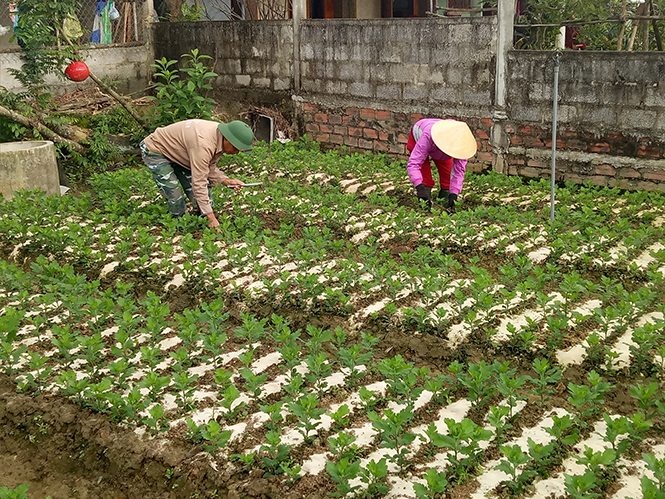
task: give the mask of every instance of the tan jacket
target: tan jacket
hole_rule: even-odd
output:
[[[154,132],[144,139],[144,143],[150,152],[162,154],[174,162],[191,170],[192,178],[192,189],[202,215],[206,215],[213,212],[208,193],[208,180],[213,187],[218,185],[228,177],[219,170],[216,165],[219,158],[223,153],[223,135],[218,131],[218,122],[196,119],[191,119],[174,123],[165,127],[157,128]]]

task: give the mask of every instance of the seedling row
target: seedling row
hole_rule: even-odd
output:
[[[663,282],[665,276],[664,213],[662,195],[567,185],[557,190],[557,220],[549,223],[549,184],[495,175],[469,175],[456,215],[418,207],[406,181],[404,165],[379,156],[320,152],[314,143],[301,142],[262,148],[225,167],[230,175],[263,182],[261,190],[214,191],[221,231],[210,231],[199,217],[169,218],[149,175],[137,168],[99,175],[90,180],[92,194],[49,199],[29,191],[0,204],[2,368],[24,392],[61,394],[135,429],[138,438],[185,438],[216,466],[240,475],[258,467],[297,496],[305,476],[317,478],[320,494],[341,497],[442,497],[460,487],[478,497],[509,495],[520,496],[637,497],[665,490],[662,377],[665,369]],[[643,470],[645,478],[636,485],[631,469]]]

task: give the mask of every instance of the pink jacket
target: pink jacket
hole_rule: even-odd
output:
[[[206,215],[213,212],[208,195],[208,180],[213,187],[218,185],[228,177],[217,168],[217,161],[223,153],[223,137],[217,128],[219,123],[206,120],[192,119],[174,123],[165,127],[158,128],[143,140],[149,151],[161,154],[178,164],[191,170],[192,178],[192,190],[202,214]]]
[[[440,119],[434,118],[427,118],[418,121],[413,126],[411,131],[416,142],[416,144],[410,155],[407,165],[407,174],[415,187],[423,182],[421,171],[421,165],[429,158],[436,160],[445,160],[451,158],[441,151],[434,143],[431,136],[431,127]],[[467,160],[454,159],[453,163],[452,176],[449,189],[451,193],[459,194],[462,189],[467,164]]]

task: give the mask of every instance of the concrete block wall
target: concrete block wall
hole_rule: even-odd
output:
[[[660,53],[579,52],[567,51],[561,54],[559,70],[556,170],[557,179],[578,182],[591,182],[597,185],[633,189],[665,191],[665,131],[665,87],[661,84],[665,71],[665,57]],[[509,120],[501,125],[509,143],[505,169],[507,173],[536,177],[550,177],[551,161],[554,65],[551,52],[512,51],[509,55],[508,92]]]
[[[429,108],[440,108],[453,115],[464,116],[486,115],[493,99],[494,79],[494,51],[496,24],[492,18],[438,19],[412,19],[350,20],[308,20],[302,22],[301,37],[301,93],[306,101],[321,97],[363,101],[367,103],[384,103],[382,108],[398,110],[406,104]],[[378,111],[382,107],[373,105]]]
[[[213,57],[208,63],[218,75],[213,96],[220,100],[240,98],[250,99],[263,98],[270,93],[281,93],[290,97],[293,87],[293,29],[290,21],[250,21],[236,22],[230,21],[175,23],[156,23],[154,36],[157,58],[165,57],[169,60],[181,61],[181,57],[196,47],[201,54]]]

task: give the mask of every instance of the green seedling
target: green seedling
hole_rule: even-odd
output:
[[[205,428],[205,424],[198,425],[189,417],[185,419],[188,428],[185,432],[185,438],[189,441],[195,444],[199,444],[203,439],[202,433],[202,429]]]
[[[357,382],[363,375],[358,369],[358,366],[367,364],[372,359],[372,354],[369,352],[362,353],[363,349],[360,344],[356,343],[348,347],[339,347],[338,354],[342,364],[350,370],[350,382],[353,383]]]
[[[355,493],[360,487],[360,485],[351,486],[350,481],[358,477],[360,470],[360,460],[353,461],[345,457],[336,462],[329,461],[326,465],[326,469],[329,474],[336,485],[337,492],[328,493],[331,496],[341,498],[347,497]]]
[[[378,398],[375,398],[377,392],[370,390],[364,386],[362,386],[359,391],[359,397],[363,405],[363,409],[367,412],[371,411],[374,406],[379,402]]]
[[[219,357],[227,350],[223,347],[227,340],[226,334],[216,331],[212,331],[203,337],[203,350],[209,354],[215,369],[219,368]]]
[[[161,393],[163,389],[169,386],[171,379],[167,376],[160,377],[157,372],[147,372],[144,379],[137,383],[139,387],[143,388],[148,389],[148,398],[155,400],[160,393]]]
[[[60,387],[60,393],[67,397],[73,397],[81,403],[84,399],[84,395],[83,395],[89,384],[88,378],[84,378],[78,379],[76,371],[70,370],[71,371],[66,371],[59,375],[56,375],[54,379],[55,383]]]
[[[642,456],[645,463],[648,469],[653,472],[657,487],[660,492],[665,492],[665,459],[657,459],[653,454],[643,453]]]
[[[222,430],[221,426],[213,419],[207,424],[200,428],[200,435],[205,443],[200,444],[204,450],[214,455],[216,455],[219,450],[226,446],[232,435],[232,430]]]
[[[321,328],[318,328],[312,325],[307,325],[307,333],[309,334],[310,338],[307,340],[306,345],[310,354],[316,356],[321,353],[324,343],[328,342],[332,339],[332,335],[330,330],[325,330]]]
[[[537,473],[542,477],[547,477],[547,467],[552,461],[551,455],[552,456],[554,449],[554,444],[550,443],[546,445],[536,443],[529,437],[528,439],[529,455]]]
[[[645,419],[641,413],[635,413],[630,420],[629,429],[630,434],[630,438],[634,441],[638,442],[644,439],[646,433],[654,424],[650,421]]]
[[[485,361],[481,360],[478,364],[469,364],[467,374],[461,374],[458,379],[461,385],[466,387],[469,392],[468,398],[472,403],[472,407],[482,407],[494,394],[496,390],[496,384],[489,381],[493,378],[496,368],[494,365],[487,365]]]
[[[196,387],[191,385],[198,379],[199,374],[190,375],[186,372],[182,372],[173,374],[173,388],[177,391],[176,402],[183,410],[192,410],[195,406],[194,394],[196,390]]]
[[[90,383],[86,388],[83,395],[90,406],[97,412],[104,412],[107,407],[107,399],[108,393],[112,386],[113,382],[111,378],[104,378],[98,383]]]
[[[311,442],[310,432],[315,431],[321,424],[320,417],[326,410],[317,408],[319,402],[315,394],[310,394],[301,396],[297,401],[288,404],[289,409],[293,414],[299,418],[297,425],[297,429],[303,436],[305,443]]]
[[[643,499],[665,499],[665,490],[661,487],[660,487],[652,480],[646,476],[641,477],[641,485],[642,495]]]
[[[438,472],[433,468],[429,468],[422,477],[426,480],[426,485],[418,483],[414,483],[413,486],[418,499],[434,499],[441,496],[445,493],[448,486],[448,481],[445,472]]]
[[[492,436],[491,430],[485,430],[467,418],[458,423],[451,418],[445,418],[444,421],[447,426],[449,431],[448,435],[441,435],[437,430],[435,425],[431,423],[425,433],[435,447],[450,449],[454,454],[448,458],[454,467],[454,474],[459,477],[463,475],[475,464],[480,452],[480,442],[484,440],[489,440]]]
[[[401,355],[396,355],[395,357],[381,360],[378,366],[379,372],[384,376],[385,380],[388,384],[388,392],[395,397],[404,397],[404,400],[415,400],[423,389],[413,389],[418,382],[418,376],[423,374],[422,370],[417,370],[413,367],[413,363],[408,363],[404,361]]]
[[[71,352],[79,346],[79,339],[77,335],[71,333],[68,325],[63,326],[53,325],[52,330],[53,337],[51,341],[65,361],[65,368],[69,369],[73,360],[75,354]]]
[[[90,372],[91,376],[92,377],[96,376],[100,364],[102,359],[101,351],[105,348],[105,344],[100,333],[96,333],[91,336],[80,336],[80,347],[86,362],[84,365],[85,369]]]
[[[318,391],[326,389],[327,383],[324,379],[332,373],[332,365],[328,363],[326,354],[324,352],[320,352],[315,355],[308,355],[305,359],[309,371],[305,375],[308,382]]]
[[[269,430],[276,431],[279,429],[279,425],[283,420],[282,412],[283,402],[279,402],[269,405],[259,405],[259,409],[269,415],[269,422],[264,423]]]
[[[161,405],[157,404],[152,407],[149,411],[149,417],[143,417],[142,423],[146,425],[150,429],[151,434],[155,435],[161,431],[165,431],[168,427],[168,421],[165,417],[165,413]]]
[[[240,462],[245,470],[251,469],[254,465],[256,461],[256,453],[249,453],[247,454],[233,454],[229,457],[231,461],[236,461]]]
[[[512,427],[509,421],[510,421],[509,415],[511,408],[507,406],[492,406],[489,410],[487,418],[491,426],[495,427],[495,437],[498,443],[503,442],[503,433]]]
[[[603,413],[603,418],[607,427],[606,433],[603,437],[603,440],[611,444],[617,458],[631,445],[630,439],[624,439],[619,442],[619,436],[630,433],[630,422],[628,418],[624,416],[613,418],[608,413]]]
[[[600,493],[590,492],[595,489],[599,483],[594,472],[590,470],[587,470],[584,475],[572,475],[564,474],[565,480],[565,486],[566,490],[573,499],[595,499],[600,496]]]
[[[140,346],[141,360],[149,366],[150,372],[155,372],[157,366],[162,360],[162,350],[158,347]]]
[[[576,408],[578,419],[581,423],[582,418],[596,414],[601,409],[604,402],[603,394],[607,392],[612,388],[610,384],[602,381],[600,375],[594,371],[590,371],[587,376],[590,386],[582,385],[576,385],[569,382],[568,389],[571,395],[567,400]]]
[[[264,477],[272,475],[276,475],[284,473],[284,467],[288,468],[290,448],[289,446],[281,443],[281,435],[276,431],[268,431],[265,437],[266,443],[260,446],[260,457],[262,461],[262,467],[266,470]]]
[[[258,320],[249,314],[244,313],[240,315],[243,321],[242,326],[235,329],[233,334],[238,338],[244,340],[250,350],[253,349],[252,345],[253,345],[261,340],[265,333],[265,329],[264,327],[267,322],[267,319]]]
[[[13,489],[4,486],[0,487],[0,499],[28,499],[27,492],[29,488],[29,484],[25,483],[20,485]]]
[[[347,404],[343,404],[336,411],[327,414],[333,421],[335,427],[343,427],[347,425],[349,421],[348,417],[350,413],[350,410]]]
[[[514,377],[515,369],[508,372],[499,374],[499,380],[498,378],[497,388],[500,394],[505,398],[505,402],[510,409],[508,417],[511,419],[513,418],[513,410],[517,404],[518,399],[523,401],[524,397],[520,396],[519,391],[525,384],[528,378],[527,376]]]
[[[243,367],[240,372],[241,375],[245,381],[245,388],[254,401],[258,400],[261,393],[261,386],[266,382],[268,374],[266,373],[259,375],[255,374],[253,371],[246,367]]]
[[[175,362],[172,367],[173,371],[178,373],[182,372],[192,365],[193,363],[188,350],[182,346],[174,352],[169,352],[169,357],[171,357]]]
[[[597,476],[602,476],[608,467],[612,466],[615,462],[617,457],[616,452],[612,449],[606,449],[603,451],[598,451],[594,452],[593,449],[585,445],[585,449],[582,456],[574,456],[578,464],[584,465]]]
[[[19,381],[18,386],[20,390],[27,390],[29,389],[39,391],[43,385],[45,380],[48,378],[53,370],[53,366],[46,366],[46,364],[49,360],[49,358],[40,354],[37,352],[28,352],[29,359],[27,366],[29,370],[35,372],[27,372],[23,381]]]
[[[436,377],[429,376],[425,376],[424,389],[434,393],[433,401],[450,403],[450,388],[444,388],[450,377],[443,373],[439,373]]]
[[[385,495],[390,489],[383,481],[388,474],[386,458],[382,458],[377,462],[371,459],[366,468],[361,467],[359,472],[360,474],[361,481],[367,485],[367,488],[365,492],[365,497],[371,498]]]
[[[648,322],[643,326],[635,328],[632,335],[633,343],[629,345],[631,357],[631,369],[641,373],[650,374],[657,370],[657,366],[654,363],[652,352],[662,341],[665,335],[662,330],[665,326],[665,322],[661,322],[656,324]]]
[[[504,486],[510,490],[513,495],[521,494],[529,480],[537,473],[531,470],[525,470],[518,474],[518,468],[530,461],[530,456],[523,452],[519,445],[512,446],[501,446],[500,451],[506,457],[494,469],[502,471],[511,477],[511,480],[505,480],[501,482]]]
[[[633,398],[637,399],[638,406],[644,416],[645,420],[651,420],[657,413],[657,403],[659,398],[658,395],[658,391],[659,387],[657,382],[653,382],[646,385],[642,384],[630,386],[630,393]]]
[[[509,344],[518,351],[528,355],[532,350],[534,344],[537,339],[537,336],[532,329],[527,326],[519,330],[511,323],[507,324],[507,329],[510,334]]]
[[[568,446],[573,445],[577,442],[579,435],[579,429],[575,427],[570,415],[566,414],[565,416],[559,417],[555,415],[552,416],[553,426],[544,428],[547,433],[554,437],[554,442],[558,445],[566,445]]]
[[[226,410],[224,416],[229,423],[235,422],[246,406],[245,402],[239,401],[241,402],[236,403],[240,396],[239,390],[231,383],[222,394],[222,400],[219,405]]]
[[[224,370],[220,368],[216,369],[213,378],[217,386],[217,390],[222,394],[231,384],[231,380],[233,373]]]
[[[399,412],[395,412],[389,409],[385,409],[383,418],[373,411],[370,411],[367,415],[373,425],[374,429],[378,431],[381,439],[381,447],[395,449],[395,454],[390,454],[389,459],[396,464],[403,470],[411,464],[407,457],[410,452],[407,446],[411,444],[416,438],[415,434],[404,431],[404,427],[408,424],[413,417],[413,406],[408,406]]]
[[[547,400],[548,402],[555,391],[547,387],[549,385],[558,382],[561,377],[562,373],[561,369],[557,367],[551,367],[547,359],[535,359],[533,363],[533,367],[539,377],[535,378],[532,378],[531,382],[534,386],[533,392],[538,398],[538,403],[542,408]]]
[[[355,443],[356,437],[348,433],[341,432],[337,437],[329,437],[330,452],[337,456],[339,461],[343,458],[347,458],[351,460],[356,458],[356,453],[358,452],[358,448]]]
[[[120,358],[108,365],[109,373],[114,380],[115,387],[124,390],[128,388],[127,380],[135,373],[135,368],[130,364],[126,358]]]

